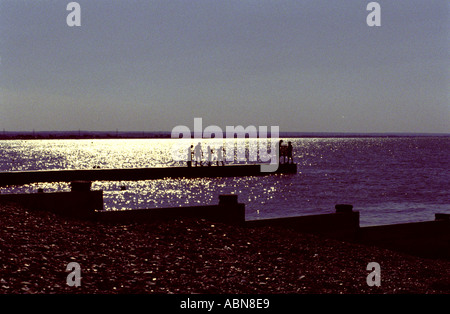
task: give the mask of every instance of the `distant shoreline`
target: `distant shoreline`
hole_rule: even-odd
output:
[[[0,140],[4,140],[13,139],[11,140],[24,139],[28,140],[35,139],[119,139],[158,139],[171,138],[171,132],[167,131],[130,132],[108,131],[41,131],[37,132],[31,131],[0,131]],[[279,138],[357,138],[400,137],[449,137],[450,133],[355,133],[333,132],[281,132]],[[269,132],[268,137],[271,136]]]

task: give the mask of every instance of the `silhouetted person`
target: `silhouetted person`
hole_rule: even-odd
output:
[[[224,166],[223,155],[223,148],[221,145],[217,151],[217,166],[219,166],[219,162],[223,163],[222,164],[222,166]]]
[[[199,162],[200,164],[200,166],[202,166],[202,162],[201,161],[203,153],[202,152],[201,148],[201,144],[199,141],[198,143],[195,147],[194,152],[196,165],[197,167]]]
[[[286,157],[285,152],[283,144],[282,146],[283,140],[281,140],[279,141],[278,152],[278,158],[283,157],[283,162],[284,164],[286,160],[285,159],[285,155]]]
[[[208,144],[207,149],[207,156],[208,166],[211,166],[212,156],[213,151],[212,150]]]
[[[293,155],[292,157],[293,148],[292,143],[289,141],[288,143],[286,155],[287,155],[287,159],[288,163],[293,163]]]
[[[187,167],[192,167],[192,157],[193,153],[192,148],[195,146],[191,145],[190,146],[188,149],[187,158]]]

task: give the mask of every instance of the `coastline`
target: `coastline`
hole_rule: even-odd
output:
[[[84,139],[88,140],[101,139],[173,139],[170,131],[86,131],[84,130],[74,131],[4,131],[0,133],[0,140],[37,140],[42,139],[47,140],[70,139]],[[391,137],[397,138],[400,137],[449,137],[450,133],[408,133],[388,132],[366,133],[344,132],[292,132],[286,131],[279,134],[279,138],[362,138]],[[190,138],[203,138],[202,134],[192,134]],[[234,134],[245,138],[247,134]],[[267,136],[271,137],[270,131]]]
[[[382,293],[450,294],[450,261],[419,258],[384,249],[339,241],[272,227],[245,228],[210,222],[206,220],[182,219],[162,223],[146,224],[112,224],[65,218],[48,212],[34,211],[10,204],[0,204],[1,225],[0,234],[0,249],[2,253],[2,267],[0,271],[0,294],[42,293],[73,294],[124,294],[189,294],[193,293],[216,294],[352,294]],[[71,287],[66,284],[66,265],[72,261],[81,265],[81,287]],[[378,262],[381,267],[381,286],[367,286],[366,279],[369,273],[366,269],[369,262]]]

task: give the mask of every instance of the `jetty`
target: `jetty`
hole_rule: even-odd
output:
[[[142,168],[110,169],[61,170],[14,171],[6,172],[0,172],[0,186],[28,184],[38,182],[61,182],[84,181],[129,181],[159,179],[170,178],[202,178],[209,177],[213,178],[220,177],[234,177],[255,176],[270,175],[276,173],[292,174],[297,172],[297,165],[293,163],[279,164],[278,169],[274,172],[261,172],[261,164],[251,164],[216,166],[182,167],[164,167]]]

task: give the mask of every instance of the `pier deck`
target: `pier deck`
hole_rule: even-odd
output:
[[[261,172],[261,168],[259,164],[247,164],[245,165],[207,166],[199,167],[167,167],[145,168],[109,169],[64,170],[25,171],[0,172],[0,186],[27,184],[37,182],[68,182],[80,180],[87,181],[114,181],[131,180],[129,181],[169,178],[190,178],[213,177],[233,177],[254,176],[269,175],[273,172]],[[276,173],[297,173],[297,164],[280,164]]]

